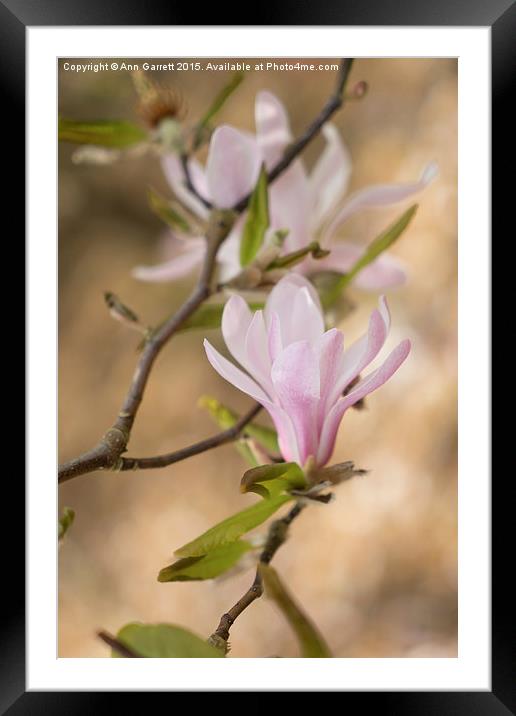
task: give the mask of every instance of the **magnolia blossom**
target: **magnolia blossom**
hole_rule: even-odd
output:
[[[297,274],[288,274],[275,286],[268,297],[264,311],[252,313],[242,296],[232,295],[223,311],[222,332],[226,345],[243,370],[225,358],[205,339],[204,344],[208,360],[222,377],[260,403],[269,413],[277,430],[281,453],[286,461],[294,461],[303,466],[311,455],[317,466],[324,466],[332,455],[339,425],[347,409],[386,382],[406,358],[410,350],[410,341],[404,340],[391,352],[382,365],[348,389],[350,385],[375,358],[384,344],[390,327],[390,317],[385,297],[379,299],[379,308],[372,312],[367,333],[344,351],[342,332],[334,328],[325,332],[323,312],[316,291],[308,280]]]
[[[289,230],[283,248],[283,254],[303,248],[315,239],[332,252],[322,261],[306,260],[295,269],[305,274],[312,270],[330,269],[344,273],[351,268],[363,251],[363,247],[352,243],[335,241],[336,234],[344,222],[361,209],[388,206],[401,202],[424,189],[436,174],[436,165],[428,164],[417,181],[405,184],[375,185],[353,193],[343,202],[351,175],[351,158],[335,126],[327,124],[321,129],[327,145],[309,175],[299,158],[269,186],[270,234],[281,229]],[[193,159],[189,160],[189,169],[192,182],[198,193],[212,204],[220,208],[230,208],[254,188],[262,162],[269,171],[281,158],[286,148],[293,140],[287,113],[282,103],[271,92],[263,91],[257,94],[255,105],[256,135],[250,134],[225,125],[216,129],[212,136],[206,166]],[[159,266],[136,268],[133,273],[139,279],[150,281],[173,280],[185,274],[202,261],[205,249],[203,237],[190,237],[176,232],[173,238],[174,257]],[[368,290],[381,290],[403,282],[405,275],[399,263],[389,255],[382,255],[355,278],[355,285]],[[182,166],[177,156],[168,154],[163,161],[164,172],[177,198],[201,219],[207,219],[209,209],[185,186]],[[222,280],[229,280],[239,273],[239,242],[245,216],[241,216],[218,254]]]

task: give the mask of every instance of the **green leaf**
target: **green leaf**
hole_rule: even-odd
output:
[[[264,522],[282,506],[293,499],[290,495],[279,495],[270,499],[265,499],[234,515],[219,523],[188,544],[175,551],[176,555],[180,557],[191,557],[202,556],[223,545],[236,541],[243,535]]]
[[[199,399],[198,405],[206,409],[212,417],[218,426],[224,430],[231,428],[239,421],[241,416],[229,408],[220,403],[215,397],[205,395]],[[275,430],[269,427],[259,425],[252,422],[245,427],[245,433],[253,438],[269,451],[275,453],[279,452],[279,448],[277,438],[277,434]]]
[[[257,182],[250,199],[247,217],[242,233],[240,245],[240,262],[243,267],[249,264],[255,257],[262,245],[269,222],[268,199],[267,174],[263,163],[259,175]]]
[[[376,259],[396,241],[409,225],[418,208],[418,204],[414,204],[406,211],[392,224],[369,244],[362,255],[347,273],[342,275],[328,295],[327,300],[335,300],[338,296],[351,282],[358,274],[362,270]]]
[[[321,259],[327,257],[330,253],[330,251],[321,248],[317,241],[313,241],[305,247],[298,250],[277,258],[267,266],[267,270],[271,270],[281,268],[285,269],[290,268],[304,260],[306,256],[310,254],[315,259]]]
[[[266,594],[276,603],[298,638],[302,657],[309,658],[328,658],[332,655],[324,639],[315,626],[293,598],[281,581],[273,567],[261,563],[258,568],[265,586]]]
[[[117,640],[143,657],[152,658],[220,658],[224,656],[222,652],[208,644],[202,639],[189,631],[177,626],[169,624],[161,624],[149,625],[138,623],[132,623],[125,626],[117,633]],[[112,656],[116,658],[120,656],[113,652]]]
[[[236,72],[228,83],[222,89],[217,95],[207,111],[202,118],[197,126],[196,134],[194,142],[194,148],[198,147],[205,132],[204,131],[207,127],[213,118],[219,111],[234,91],[236,90],[243,80],[245,76],[243,72]]]
[[[182,324],[181,331],[192,329],[215,329],[220,327],[224,307],[225,303],[207,303],[200,306],[189,319]],[[258,310],[264,306],[263,302],[252,302],[248,304],[252,311]]]
[[[146,132],[136,125],[124,120],[102,120],[85,122],[59,118],[58,131],[59,140],[79,144],[89,144],[107,147],[125,148],[143,142],[147,137]]]
[[[187,221],[181,213],[176,208],[176,203],[167,200],[151,187],[148,191],[148,197],[150,206],[154,213],[169,226],[182,232],[187,234],[191,233],[191,229]]]
[[[258,466],[247,471],[243,476],[241,482],[241,491],[244,493],[252,491],[266,498],[271,498],[292,489],[304,489],[308,486],[308,482],[304,473],[300,466],[296,463],[278,463]]]
[[[62,516],[58,522],[58,539],[62,540],[67,531],[72,524],[75,518],[75,511],[68,507],[64,507]]]
[[[161,570],[158,576],[158,582],[193,581],[212,579],[225,572],[238,563],[242,556],[253,548],[248,541],[238,540],[217,548],[202,556],[184,558]]]
[[[253,467],[257,467],[260,463],[258,459],[255,455],[248,440],[244,438],[237,440],[234,444],[235,448],[239,454],[243,457],[246,462]]]

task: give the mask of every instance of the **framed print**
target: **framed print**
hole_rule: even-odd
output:
[[[5,612],[1,713],[90,712],[110,692],[340,691],[346,699],[368,698],[388,713],[510,713],[514,706],[509,669],[503,562],[507,521],[491,519],[507,500],[503,482],[490,487],[490,335],[491,165],[494,170],[493,215],[501,219],[508,189],[495,175],[512,133],[501,107],[514,70],[515,5],[485,8],[440,3],[404,11],[385,4],[350,10],[300,8],[257,17],[255,27],[219,24],[189,25],[190,13],[154,7],[18,2],[1,3],[6,107],[22,108],[21,86],[26,85],[28,339],[28,434],[26,500],[26,614],[21,613],[22,556],[12,549],[13,608]]]

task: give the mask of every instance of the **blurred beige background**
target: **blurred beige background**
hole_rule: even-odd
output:
[[[394,324],[388,346],[407,336],[413,341],[413,353],[393,379],[368,399],[366,411],[348,411],[341,426],[333,461],[351,459],[372,473],[336,488],[337,499],[328,506],[313,506],[294,524],[289,542],[278,553],[273,563],[326,638],[336,657],[456,657],[457,600],[456,493],[457,64],[455,60],[385,60],[356,60],[350,83],[366,79],[370,88],[365,100],[349,103],[335,120],[353,156],[352,190],[374,182],[414,180],[428,161],[437,160],[441,175],[419,198],[420,209],[412,225],[392,250],[409,268],[409,283],[388,295]],[[230,445],[162,470],[130,473],[98,473],[80,477],[59,488],[59,503],[76,509],[76,520],[59,552],[59,655],[63,657],[107,657],[109,651],[94,635],[100,627],[114,633],[128,621],[179,623],[206,637],[213,631],[221,614],[244,592],[252,578],[252,569],[224,582],[157,583],[158,570],[172,561],[172,551],[221,519],[253,502],[253,497],[239,494],[238,482],[246,464]],[[138,336],[110,318],[103,302],[103,290],[115,291],[151,325],[169,314],[186,295],[192,284],[143,284],[130,277],[132,266],[158,260],[161,225],[147,207],[146,186],[168,192],[157,158],[149,156],[99,168],[71,163],[72,145],[61,145],[59,185],[59,458],[63,461],[90,447],[110,425],[125,394],[136,359]],[[207,392],[242,412],[251,402],[217,376],[203,356],[203,330],[176,337],[162,353],[153,372],[134,429],[128,454],[143,456],[168,452],[212,434],[217,429],[195,401]],[[262,87],[275,91],[287,106],[295,133],[301,132],[327,99],[334,81],[333,73],[250,73],[219,115],[219,121],[253,130],[253,96]],[[59,114],[74,119],[129,118],[137,121],[134,90],[128,72],[69,74],[60,70]],[[290,630],[271,602],[262,598],[241,616],[231,632],[232,657],[297,656],[297,646]],[[166,72],[153,78],[181,89],[188,109],[187,121],[195,121],[229,77],[229,73]],[[345,227],[343,237],[370,239],[402,210],[364,212]],[[376,296],[352,292],[359,309],[341,324],[348,342],[363,332]],[[324,143],[318,138],[304,155],[310,167]],[[210,337],[220,348],[221,342],[213,331]]]

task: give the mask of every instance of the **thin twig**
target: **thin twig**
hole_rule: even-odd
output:
[[[133,457],[122,457],[117,469],[121,471],[143,469],[161,468],[172,464],[235,440],[245,433],[245,428],[256,416],[262,408],[261,404],[257,404],[232,427],[211,437],[193,444],[189,446],[170,453],[152,457],[139,458]]]
[[[129,658],[141,658],[141,656],[123,644],[117,639],[105,631],[101,631],[96,634],[100,639],[115,651],[122,657]]]
[[[218,250],[231,229],[236,216],[246,210],[250,195],[237,202],[232,211],[212,210],[207,235],[207,249],[200,278],[193,292],[183,305],[148,339],[138,361],[129,390],[115,422],[95,447],[58,467],[58,482],[62,483],[78,476],[98,470],[119,468],[121,456],[126,450],[135,418],[154,362],[162,349],[183,324],[212,293],[212,282]],[[334,92],[318,116],[309,126],[303,135],[287,149],[283,157],[268,175],[269,183],[275,180],[294,160],[317,134],[326,121],[343,105],[343,98],[353,59],[343,59],[341,64]],[[193,186],[187,170],[186,177],[190,190]],[[186,162],[182,164],[188,170]]]
[[[231,627],[235,621],[254,601],[262,596],[263,592],[262,579],[258,568],[252,585],[227,613],[223,614],[217,628],[208,641],[216,646],[221,646],[221,640],[227,643]],[[265,545],[259,559],[260,564],[269,564],[280,546],[286,541],[289,526],[305,507],[304,503],[298,501],[284,518],[274,521],[270,527]]]

